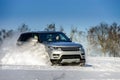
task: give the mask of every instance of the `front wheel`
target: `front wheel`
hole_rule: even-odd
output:
[[[80,66],[85,66],[85,64],[86,60],[84,59],[80,59],[80,64],[79,62]]]
[[[52,66],[55,65],[60,65],[61,60],[50,60],[52,64]]]
[[[85,63],[80,63],[79,65],[81,66],[85,66]]]

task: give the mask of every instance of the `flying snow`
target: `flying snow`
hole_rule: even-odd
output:
[[[39,43],[33,44],[33,42],[31,41],[27,43],[23,44],[25,45],[20,46],[16,45],[16,41],[17,41],[19,35],[17,34],[15,35],[11,38],[6,39],[3,44],[0,48],[0,64],[3,65],[49,65],[51,64],[49,60],[49,57],[45,49],[45,46],[44,45]]]

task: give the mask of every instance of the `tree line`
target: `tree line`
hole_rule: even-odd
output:
[[[89,45],[100,46],[100,49],[102,50],[104,57],[107,53],[109,56],[114,56],[115,57],[120,56],[120,25],[116,24],[118,23],[114,23],[110,25],[109,25],[106,23],[100,23],[99,25],[91,27],[88,31],[88,42],[91,44]]]
[[[92,45],[91,48],[91,49],[95,49],[97,45],[98,47],[99,45],[99,49],[103,52],[101,54],[104,56],[108,55],[110,56],[119,57],[120,55],[120,25],[118,25],[118,24],[114,22],[115,23],[113,23],[109,25],[106,23],[101,23],[95,26],[91,26],[87,31],[88,32],[83,31],[78,29],[78,27],[71,27],[71,30],[69,34],[68,34],[71,40],[74,41],[82,43],[83,42],[81,38],[86,38],[88,43],[90,43],[87,45]],[[4,40],[5,39],[9,37],[13,36],[14,32],[14,30],[9,30],[1,29],[0,32],[0,46]],[[19,27],[18,27],[16,31],[20,33],[24,32],[29,31],[31,30],[28,25],[24,24],[23,24]],[[43,29],[46,31],[56,31],[56,27],[55,24],[48,24],[46,28]],[[64,30],[64,29],[61,25],[58,31],[60,31],[66,33]]]

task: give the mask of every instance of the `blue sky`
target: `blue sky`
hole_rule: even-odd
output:
[[[120,0],[0,0],[0,28],[13,29],[15,29],[23,23],[27,24],[33,30],[42,30],[48,25],[46,24],[55,23],[57,28],[58,28],[61,26],[67,31],[68,29],[69,31],[72,26],[77,27],[78,27],[79,30],[85,30],[85,29],[90,27],[91,26],[97,25],[101,22],[105,22],[109,24],[113,23],[114,22],[120,23]]]

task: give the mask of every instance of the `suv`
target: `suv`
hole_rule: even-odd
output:
[[[65,34],[61,32],[58,32],[54,31],[56,32],[46,31],[42,31],[38,32],[30,32],[22,33],[19,38],[17,42],[18,45],[23,44],[23,42],[27,42],[28,40],[32,38],[36,38],[38,42],[44,44],[46,48],[46,52],[47,51],[50,58],[51,63],[54,64],[60,64],[66,62],[71,62],[69,63],[75,62],[80,63],[81,66],[81,64],[84,65],[85,63],[85,52],[82,45],[77,43],[72,42]]]

